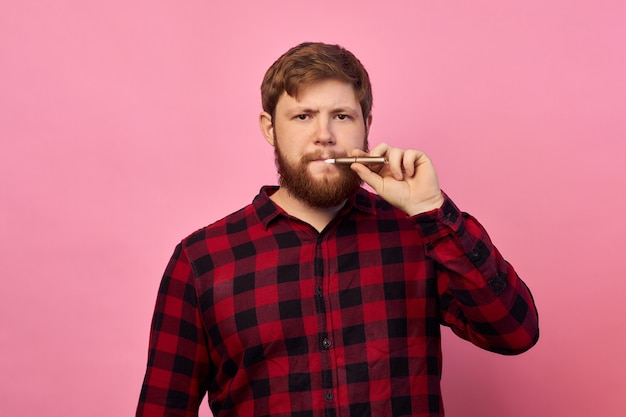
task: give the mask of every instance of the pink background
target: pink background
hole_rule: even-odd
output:
[[[449,417],[626,416],[625,222],[626,82],[626,3],[620,0],[570,1],[321,1],[310,3],[279,1],[0,1],[0,250],[2,273],[0,351],[0,414],[4,416],[118,416],[133,415],[145,366],[149,325],[159,280],[175,244],[187,234],[248,203],[262,185],[275,182],[273,154],[258,130],[259,86],[265,69],[286,49],[306,39],[340,43],[356,53],[369,70],[374,84],[374,123],[370,139],[424,150],[434,159],[444,188],[463,209],[477,216],[534,293],[540,311],[542,338],[534,349],[520,357],[504,357],[484,352],[444,331],[444,394]],[[210,416],[206,403],[200,415]]]

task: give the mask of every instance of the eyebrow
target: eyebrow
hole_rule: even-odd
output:
[[[317,114],[321,110],[308,107],[298,107],[288,110],[288,114],[293,114],[308,113]],[[335,114],[343,113],[352,114],[359,114],[358,110],[351,107],[338,107],[331,110],[330,113]]]

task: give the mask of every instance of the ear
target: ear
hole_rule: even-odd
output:
[[[259,125],[262,133],[266,140],[270,145],[275,146],[274,139],[274,127],[272,121],[272,116],[266,112],[262,112],[259,117]]]
[[[372,123],[373,117],[371,112],[367,117],[366,124],[367,131],[369,132]]]

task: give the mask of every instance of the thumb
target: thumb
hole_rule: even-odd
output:
[[[378,193],[382,192],[382,187],[383,181],[381,176],[367,167],[362,164],[358,163],[353,163],[350,167],[362,180]]]

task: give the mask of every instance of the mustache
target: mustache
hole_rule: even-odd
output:
[[[313,152],[306,154],[301,157],[301,162],[309,162],[322,159],[336,158],[340,156],[345,156],[347,155],[337,153],[337,152],[329,150],[318,150]]]

